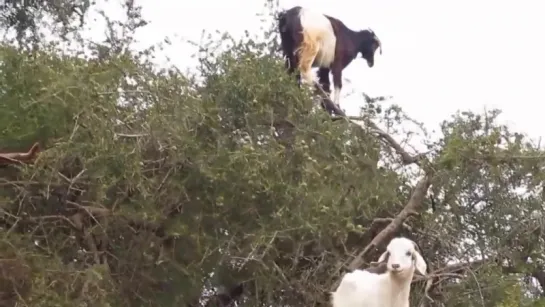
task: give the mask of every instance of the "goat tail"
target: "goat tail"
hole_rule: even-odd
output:
[[[276,18],[276,20],[280,20],[284,18],[285,18],[286,12],[286,10],[281,10],[283,11],[278,11],[276,14],[275,20]]]
[[[276,19],[278,22],[279,31],[282,33],[287,31],[287,22],[286,15],[286,11],[281,11],[277,13]]]

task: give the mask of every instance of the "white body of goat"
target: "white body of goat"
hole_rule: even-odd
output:
[[[397,281],[392,279],[389,274],[378,274],[372,273],[362,270],[357,270],[346,274],[343,278],[337,290],[332,295],[332,307],[409,307],[409,300],[410,284],[405,283],[403,280]]]
[[[331,298],[333,307],[409,307],[409,299],[411,283],[415,270],[424,275],[426,272],[427,266],[422,256],[418,253],[416,244],[408,238],[395,238],[389,243],[386,251],[382,254],[377,262],[373,263],[375,268],[364,270],[354,270],[353,272],[345,274],[338,287],[335,292],[331,293]]]

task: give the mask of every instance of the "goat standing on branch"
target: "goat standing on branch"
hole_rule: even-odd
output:
[[[301,82],[301,75],[304,82],[310,85],[314,84],[311,67],[319,67],[318,75],[320,84],[325,93],[330,93],[329,72],[333,74],[334,94],[333,102],[339,107],[340,94],[342,86],[342,70],[355,59],[359,52],[365,58],[369,67],[374,67],[374,53],[379,48],[382,55],[381,42],[373,31],[369,29],[358,31],[354,31],[345,26],[343,22],[335,18],[298,6],[296,6],[279,14],[278,21],[282,50],[286,58],[286,67],[291,75],[297,67],[300,70],[296,78]]]
[[[333,307],[409,307],[409,297],[411,284],[415,270],[424,275],[426,274],[427,264],[419,253],[417,245],[411,240],[402,237],[398,237],[391,240],[387,247],[386,251],[379,257],[378,262],[371,263],[371,267],[365,270],[354,270],[353,272],[345,274],[335,292],[331,292],[331,299]]]

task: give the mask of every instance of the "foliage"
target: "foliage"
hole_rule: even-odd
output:
[[[51,20],[50,26],[58,27],[60,35],[65,37],[69,32],[76,30],[84,24],[86,13],[90,6],[96,4],[88,0],[69,0],[55,1],[33,0],[28,1],[6,0],[0,5],[0,24],[7,29],[11,29],[15,31],[16,35],[16,41],[23,46],[27,43],[38,44],[43,37],[43,33],[39,31],[45,18]]]
[[[230,42],[230,47],[204,47],[197,78],[174,69],[158,70],[150,60],[154,50],[131,52],[129,34],[117,37],[113,30],[108,41],[99,43],[105,51],[90,57],[60,53],[56,46],[41,42],[38,48],[23,51],[6,41],[0,48],[0,126],[3,151],[25,150],[37,140],[43,150],[33,165],[12,165],[0,169],[0,303],[4,306],[86,306],[199,306],[213,287],[232,294],[240,306],[307,306],[328,304],[326,295],[351,261],[406,207],[414,210],[393,233],[415,239],[429,264],[432,287],[425,291],[425,280],[417,279],[413,285],[412,306],[539,306],[544,284],[542,197],[545,161],[542,149],[498,122],[496,110],[479,114],[460,112],[442,124],[440,139],[425,139],[430,151],[418,159],[399,159],[406,152],[398,130],[411,121],[397,105],[379,110],[377,99],[367,100],[362,126],[343,120],[333,120],[324,112],[313,107],[316,101],[308,90],[298,88],[272,46],[247,38]],[[418,189],[413,180],[430,176],[421,198],[428,192],[433,201],[424,198],[410,205]],[[385,242],[363,256],[364,264],[375,259]],[[141,24],[136,15],[124,29],[131,33]]]

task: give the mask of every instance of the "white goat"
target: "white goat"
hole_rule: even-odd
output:
[[[426,275],[427,264],[419,253],[417,245],[412,240],[402,237],[398,237],[391,240],[387,247],[386,251],[380,256],[377,262],[372,262],[371,267],[365,270],[356,270],[350,273],[346,273],[336,291],[331,293],[331,302],[334,307],[409,307],[409,298],[411,282],[416,269],[422,275]]]

